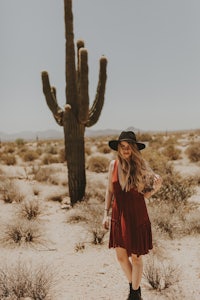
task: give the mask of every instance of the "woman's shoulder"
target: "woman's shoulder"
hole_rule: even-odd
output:
[[[109,172],[112,172],[114,170],[115,162],[116,164],[117,160],[111,160],[109,166]]]

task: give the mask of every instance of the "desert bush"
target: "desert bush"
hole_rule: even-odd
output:
[[[37,181],[41,182],[48,181],[49,177],[49,174],[51,174],[51,170],[47,167],[33,167],[32,170],[34,175],[34,179]]]
[[[53,270],[48,266],[43,264],[34,266],[28,262],[23,262],[19,261],[13,265],[7,266],[9,265],[1,265],[0,270],[0,299],[4,300],[9,299],[15,300],[24,298],[35,300],[41,300],[50,299],[53,295],[53,289],[54,281]]]
[[[191,145],[186,149],[186,153],[191,162],[196,162],[200,161],[200,142],[195,142],[197,143],[194,143]]]
[[[10,245],[14,246],[19,245],[17,246],[24,245],[31,245],[37,244],[42,242],[42,236],[41,231],[38,224],[34,222],[29,222],[24,220],[16,219],[15,219],[11,225],[10,222],[7,226],[6,224],[5,230],[1,233],[1,242],[5,245],[12,246]]]
[[[93,178],[91,179],[87,179],[87,183],[85,197],[87,200],[92,199],[94,199],[100,202],[104,202],[105,198],[105,194],[106,186],[107,182],[104,180],[95,180],[94,182]]]
[[[160,134],[156,134],[155,136],[154,134],[151,140],[149,140],[149,147],[155,149],[155,150],[160,148],[160,146],[161,148],[164,142],[164,136]]]
[[[200,234],[200,226],[199,213],[196,207],[192,203],[188,203],[180,202],[177,206],[172,202],[164,202],[155,200],[154,202],[148,204],[148,208],[151,221],[153,225],[154,231],[162,233],[167,237],[172,239],[181,237],[190,234]]]
[[[32,220],[36,219],[40,214],[41,216],[42,210],[41,212],[41,207],[38,200],[29,200],[22,202],[19,209],[19,215],[22,217],[27,219],[28,220]]]
[[[83,252],[84,249],[85,251],[85,244],[83,242],[79,242],[77,243],[76,243],[74,248],[75,252]]]
[[[10,179],[5,179],[0,182],[0,191],[2,195],[2,200],[7,203],[17,202],[17,203],[21,202],[24,198],[25,196],[20,192],[19,188],[16,183],[16,182]]]
[[[66,197],[66,192],[65,194],[58,192],[54,192],[54,193],[50,195],[47,199],[47,201],[61,202],[59,203],[61,203],[64,197],[65,195]]]
[[[88,156],[90,156],[92,152],[91,149],[91,145],[85,145],[85,154]]]
[[[185,215],[184,224],[182,227],[183,233],[187,235],[188,233],[189,235],[196,234],[200,234],[200,223],[199,212],[198,207],[196,208],[191,210]]]
[[[6,154],[5,153],[1,156],[1,160],[4,164],[9,165],[15,165],[17,161],[16,162],[16,158],[15,154],[8,154],[10,153]]]
[[[42,162],[45,166],[46,165],[55,163],[59,163],[60,162],[58,157],[55,157],[55,156],[51,154],[47,154],[43,157]]]
[[[104,173],[108,171],[109,161],[109,159],[104,156],[91,156],[88,160],[87,165],[88,163],[88,170],[93,172],[100,173]]]
[[[46,149],[43,151],[45,152],[49,154],[50,154],[54,155],[58,153],[57,148],[54,146],[50,144],[51,145],[47,145]]]
[[[171,264],[170,262],[166,261],[159,261],[155,256],[151,255],[146,262],[143,274],[144,278],[150,285],[153,289],[160,291],[164,290],[170,287],[176,283],[180,279],[178,278],[179,272],[177,266]]]
[[[102,143],[102,144],[98,146],[97,151],[101,153],[106,154],[111,152],[111,150],[108,145],[109,144]]]
[[[22,157],[25,162],[32,161],[36,160],[39,156],[37,152],[32,150],[28,150],[27,152],[23,153]]]
[[[171,170],[171,166],[168,162],[168,160],[166,156],[162,153],[161,153],[157,150],[150,147],[144,149],[142,153],[145,160],[146,159],[153,171],[157,173],[162,176],[169,172],[170,168]]]
[[[63,148],[62,147],[59,151],[59,161],[60,163],[64,163],[66,161],[65,154],[65,149]]]
[[[25,141],[21,138],[19,138],[15,140],[16,145],[19,147],[23,146],[25,143]]]
[[[152,134],[148,133],[138,133],[137,136],[137,140],[143,142],[151,142],[152,140]]]
[[[172,135],[170,136],[164,140],[163,146],[176,145],[178,144],[178,140],[177,136],[173,135],[172,137]]]
[[[155,230],[160,232],[161,230],[161,233],[166,234],[166,237],[170,237],[172,240],[175,236],[179,236],[181,231],[181,226],[183,223],[183,215],[184,217],[183,211],[183,207],[178,210],[176,209],[178,208],[173,205],[173,202],[168,203],[164,202],[155,201],[149,205],[149,213],[151,221]]]
[[[181,158],[181,150],[177,148],[173,145],[167,145],[162,151],[162,153],[166,156],[167,156],[168,159],[172,160],[176,160]]]
[[[80,202],[82,203],[77,203],[69,213],[68,217],[68,221],[69,223],[73,223],[84,222],[86,225],[87,229],[90,233],[92,237],[91,243],[95,244],[102,244],[103,242],[104,237],[107,232],[107,231],[103,229],[102,224],[102,219],[103,205],[104,204],[100,205],[95,204],[95,205],[87,203],[88,202]]]
[[[166,202],[172,201],[174,205],[175,206],[179,206],[180,202],[181,202],[185,203],[188,199],[190,197],[194,194],[194,186],[191,185],[186,178],[182,178],[178,173],[174,172],[172,167],[169,173],[168,173],[164,176],[163,177],[163,183],[161,189],[152,197],[155,198],[159,199],[162,201],[168,201]]]
[[[6,153],[10,153],[10,154],[14,153],[16,149],[15,148],[15,144],[13,143],[7,143],[9,144],[5,144],[5,147],[4,152]]]

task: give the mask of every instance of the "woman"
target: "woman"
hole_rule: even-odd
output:
[[[143,270],[143,266],[142,255],[147,254],[152,247],[152,238],[151,225],[146,206],[145,199],[153,195],[160,187],[162,182],[161,178],[150,169],[145,161],[142,157],[140,150],[145,149],[145,144],[137,142],[134,132],[130,131],[123,131],[117,140],[113,140],[109,141],[110,148],[118,152],[118,156],[116,160],[111,161],[109,168],[108,184],[106,192],[105,203],[105,211],[103,221],[103,225],[105,229],[109,229],[109,210],[112,203],[112,212],[110,233],[109,248],[115,248],[117,258],[129,282],[130,290],[129,295],[127,299],[133,299],[138,300],[142,299],[140,286]]]

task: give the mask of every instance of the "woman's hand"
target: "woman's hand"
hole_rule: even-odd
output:
[[[110,224],[110,220],[109,216],[104,216],[102,223],[104,229],[109,230]]]
[[[148,192],[144,193],[144,198],[148,199],[149,198],[153,195],[160,189],[162,185],[162,181],[163,181],[161,177],[157,174],[155,174],[154,179],[153,190]]]

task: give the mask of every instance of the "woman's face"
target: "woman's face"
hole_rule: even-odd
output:
[[[125,141],[121,141],[123,142],[120,142],[119,146],[119,150],[121,154],[124,159],[129,159],[131,156],[132,150],[131,152],[131,147],[129,143]]]

